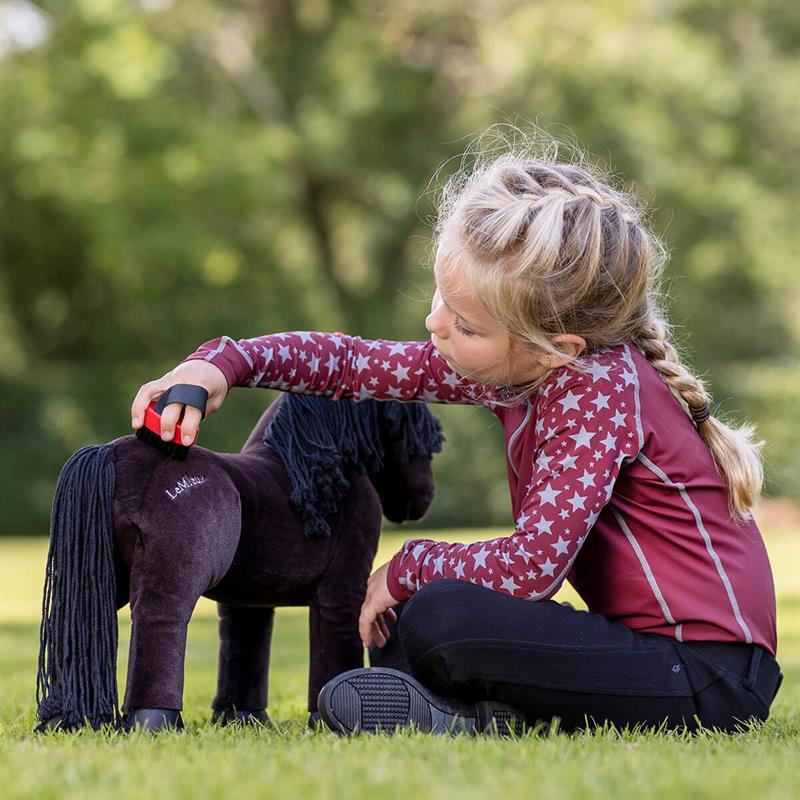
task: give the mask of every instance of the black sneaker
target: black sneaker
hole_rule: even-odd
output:
[[[501,736],[520,735],[524,732],[526,722],[523,714],[510,706],[492,701],[466,702],[435,695],[408,674],[394,669],[374,667],[353,669],[342,673],[326,683],[319,694],[318,709],[323,722],[335,732],[347,734],[358,732],[374,733],[380,730],[389,734],[414,723],[418,730],[434,733],[496,733]]]

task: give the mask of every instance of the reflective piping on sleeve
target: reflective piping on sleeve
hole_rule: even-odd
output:
[[[216,348],[216,349],[208,353],[203,359],[207,361],[210,361],[223,350],[226,344],[226,340],[230,337],[222,336]]]
[[[752,643],[751,633],[741,614],[739,606],[732,586],[719,557],[714,549],[709,535],[705,527],[698,509],[687,493],[684,484],[674,482],[656,465],[640,452],[637,459],[660,478],[665,485],[678,490],[684,502],[694,516],[696,526],[705,544],[706,549],[714,564],[725,589],[735,618],[743,633],[748,644]]]
[[[523,420],[511,436],[508,443],[507,450],[507,457],[513,471],[517,478],[519,478],[519,473],[511,457],[511,451],[513,444],[527,424],[531,416],[533,408],[532,403],[528,399],[526,413]]]
[[[227,343],[229,343],[244,357],[250,368],[252,370],[253,366],[253,362],[249,354],[239,346],[237,342],[228,336],[222,336],[216,349],[205,356],[203,360],[210,361],[217,355],[223,351]]]
[[[640,387],[638,375],[638,371],[632,357],[629,346],[625,345],[623,351],[623,357],[631,372],[633,377],[635,404],[635,418],[637,433],[639,451],[643,447],[644,439],[641,416],[640,395]]]
[[[667,622],[675,626],[675,637],[678,641],[682,641],[682,626],[677,624],[662,593],[650,566],[641,547],[619,512],[613,507],[612,512],[620,528],[626,537],[637,557],[653,593]]]

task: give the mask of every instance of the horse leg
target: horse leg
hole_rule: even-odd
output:
[[[182,727],[181,715],[187,626],[199,597],[223,578],[229,569],[239,540],[241,525],[241,504],[238,492],[228,475],[219,466],[215,454],[198,450],[183,464],[161,461],[142,501],[142,512],[139,522],[140,532],[133,552],[130,585],[132,628],[126,689],[123,710],[127,715],[126,722],[155,730],[168,726]],[[186,479],[184,472],[191,460],[191,471],[204,475],[204,482],[183,493],[164,491]]]
[[[162,592],[148,592],[146,570],[135,564],[131,576],[131,608],[132,626],[126,687],[123,709],[128,727],[139,726],[153,732],[166,727],[184,728],[181,714],[184,678],[184,667],[187,627],[200,593],[190,587],[161,587],[169,596],[168,603]]]
[[[218,603],[220,648],[219,652],[217,692],[212,704],[213,712],[212,721],[224,724],[237,721],[269,723],[266,710],[268,702],[268,679],[270,648],[275,612],[273,607],[237,607]]]
[[[361,575],[346,571],[329,568],[319,582],[312,596],[309,607],[310,645],[308,697],[309,727],[315,727],[319,721],[317,701],[321,689],[327,681],[344,671],[364,666],[364,652],[358,629],[358,620],[365,595],[368,569]]]

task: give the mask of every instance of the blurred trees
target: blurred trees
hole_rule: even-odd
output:
[[[659,2],[408,2],[253,0],[0,0],[0,161],[0,380],[2,388],[0,475],[1,533],[44,533],[58,469],[74,449],[128,433],[130,403],[139,385],[166,372],[200,343],[223,333],[236,337],[293,329],[341,330],[366,337],[424,339],[431,286],[428,220],[435,211],[431,177],[439,164],[463,151],[470,137],[495,121],[533,119],[563,139],[571,132],[654,205],[653,223],[670,248],[671,315],[686,354],[708,381],[724,413],[756,421],[765,439],[769,491],[794,494],[800,485],[798,424],[798,50],[800,15],[791,3],[666,0]],[[495,419],[481,408],[435,406],[449,439],[436,464],[439,494],[424,525],[510,524],[502,432]],[[236,451],[273,392],[236,392],[202,430],[202,445]],[[11,14],[33,14],[44,32],[36,42],[7,30]]]

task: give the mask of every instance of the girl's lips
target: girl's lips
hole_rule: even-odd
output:
[[[437,347],[434,342],[434,346],[450,368],[452,371],[457,372],[457,368],[451,360],[442,352],[438,346]]]

